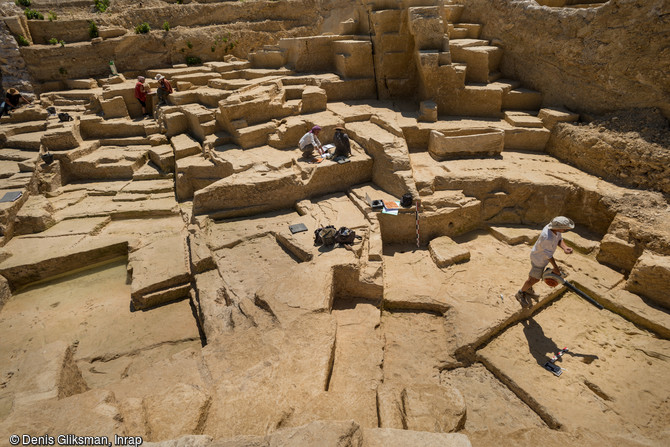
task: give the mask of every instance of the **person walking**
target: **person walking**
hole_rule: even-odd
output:
[[[530,254],[531,268],[528,278],[519,291],[515,295],[523,306],[530,305],[530,299],[536,299],[540,296],[534,292],[533,286],[542,279],[542,275],[546,266],[551,263],[553,269],[553,273],[560,275],[561,273],[553,256],[558,246],[568,255],[573,252],[572,248],[568,247],[562,237],[562,233],[574,229],[574,222],[569,218],[562,216],[557,216],[548,223],[543,229],[532,249]]]

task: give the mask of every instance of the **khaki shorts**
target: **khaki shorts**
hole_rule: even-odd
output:
[[[541,267],[530,264],[532,265],[532,267],[529,273],[529,276],[534,278],[540,280],[542,279],[542,275],[546,265]]]

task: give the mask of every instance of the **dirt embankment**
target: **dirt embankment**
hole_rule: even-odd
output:
[[[531,0],[458,0],[466,6],[460,22],[483,23],[482,38],[490,39],[505,50],[500,69],[505,76],[520,80],[543,93],[545,105],[562,105],[578,112],[605,113],[619,109],[658,107],[666,117],[670,117],[670,3],[666,0],[611,0],[601,6],[590,8],[558,8],[544,7]]]
[[[554,129],[547,145],[547,151],[558,158],[594,175],[624,186],[659,191],[670,198],[670,124],[657,109],[637,109],[608,114],[594,119],[589,124],[561,124]]]

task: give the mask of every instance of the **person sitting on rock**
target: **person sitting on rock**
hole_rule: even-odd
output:
[[[333,141],[335,148],[333,155],[333,158],[336,159],[339,157],[346,158],[351,156],[351,149],[350,140],[343,127],[336,127],[334,136]]]
[[[6,91],[5,100],[0,106],[0,117],[5,114],[9,114],[10,111],[19,107],[22,101],[27,104],[32,103],[29,99],[23,96],[18,90],[13,88],[10,88]]]
[[[311,161],[314,157],[314,148],[318,151],[319,155],[323,155],[323,148],[321,143],[318,138],[318,135],[321,130],[321,126],[316,125],[300,139],[299,144],[302,154],[304,158]]]
[[[155,78],[158,82],[157,94],[159,102],[159,105],[163,104],[167,104],[167,96],[172,93],[173,93],[173,89],[169,81],[165,77],[158,73]]]
[[[520,301],[523,306],[530,305],[530,298],[536,299],[540,296],[534,292],[532,286],[542,279],[542,275],[546,266],[551,263],[553,270],[553,274],[562,275],[553,256],[557,247],[560,246],[566,254],[570,254],[574,251],[566,245],[562,237],[562,233],[574,229],[574,222],[570,219],[563,216],[557,216],[549,224],[544,227],[530,253],[531,267],[528,278],[521,288],[516,294],[516,298]]]
[[[148,116],[146,108],[146,101],[147,95],[150,91],[149,86],[145,84],[145,77],[141,76],[138,76],[138,80],[135,86],[135,96],[141,105],[142,111],[143,116]]]

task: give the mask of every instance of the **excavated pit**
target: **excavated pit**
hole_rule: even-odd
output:
[[[28,33],[34,45],[12,49],[22,60],[40,98],[0,119],[0,194],[22,192],[18,200],[0,203],[0,440],[16,434],[136,435],[155,445],[359,445],[532,446],[550,441],[570,445],[662,446],[670,436],[670,343],[670,209],[667,182],[668,122],[657,109],[618,110],[594,120],[602,85],[580,107],[571,87],[551,89],[532,66],[526,79],[520,72],[519,50],[506,47],[498,35],[526,50],[507,18],[512,7],[496,1],[488,22],[480,24],[486,0],[390,3],[288,2],[144,1],[143,7],[117,0],[106,14],[92,15],[80,1],[58,6],[60,22],[21,21],[12,5],[0,5],[7,34]],[[554,255],[569,281],[605,307],[599,310],[563,286],[535,285],[539,298],[522,304],[514,296],[528,276],[530,250],[543,227],[557,214],[572,218],[577,227],[563,236],[574,253]],[[528,17],[594,22],[581,30],[583,41],[603,29],[599,21],[617,7],[632,9],[625,0],[589,3],[517,1]],[[352,141],[349,162],[308,163],[297,146],[299,138],[315,125],[321,126],[320,141],[331,144],[336,127],[343,127]],[[138,73],[155,92],[157,74],[164,74],[177,89],[162,106],[151,92],[145,119],[133,92]],[[359,237],[352,245],[315,245],[315,230],[326,225],[352,228]],[[648,81],[638,103],[620,94],[621,108],[659,105],[661,96]],[[397,201],[412,193],[413,205],[392,211],[371,207],[371,200]],[[543,366],[562,347],[570,348],[556,364],[565,370],[557,378]],[[101,36],[92,42],[81,29],[95,16]],[[149,21],[154,32],[131,35],[136,19]],[[50,106],[75,118],[64,123],[45,109]],[[163,31],[156,11],[165,11],[173,29]],[[106,76],[109,59],[115,59],[122,75]],[[67,38],[65,47],[46,45],[50,37]],[[539,61],[554,45],[538,42]],[[202,63],[186,67],[184,57],[196,55]],[[47,152],[54,154],[52,164],[40,159]],[[571,59],[565,72],[579,73]],[[627,75],[615,87],[631,85]]]

